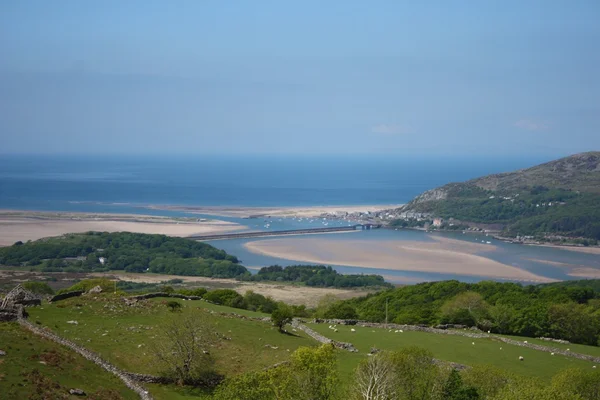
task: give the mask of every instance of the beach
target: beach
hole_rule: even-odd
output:
[[[274,257],[290,259],[309,263],[343,265],[367,268],[385,269],[395,271],[412,271],[428,273],[449,273],[461,275],[542,283],[555,280],[519,268],[492,260],[481,255],[488,251],[493,251],[497,248],[490,244],[474,243],[432,235],[433,241],[403,241],[385,240],[379,241],[352,239],[345,240],[306,238],[289,239],[287,238],[256,241],[245,243],[246,249],[257,254]]]
[[[155,234],[162,234],[182,237],[197,234],[213,234],[229,232],[245,229],[247,227],[235,223],[216,220],[207,220],[191,218],[176,218],[142,215],[87,213],[66,213],[2,210],[0,214],[0,246],[7,246],[19,241],[35,240],[46,237],[58,236],[68,233],[80,233],[89,231],[116,232],[124,231],[129,232]]]
[[[231,207],[209,206],[188,206],[166,205],[155,205],[147,206],[147,208],[161,210],[180,211],[189,213],[210,215],[241,218],[262,217],[277,217],[314,218],[326,215],[343,217],[349,214],[373,212],[377,212],[383,210],[394,209],[403,206],[403,204],[380,204],[376,205],[362,205],[318,206],[296,207]]]

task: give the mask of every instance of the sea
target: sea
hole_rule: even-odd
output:
[[[397,204],[405,203],[424,191],[451,182],[458,182],[493,173],[507,172],[549,161],[555,157],[529,156],[502,157],[460,156],[322,155],[317,156],[272,154],[266,155],[103,155],[70,154],[66,155],[0,155],[0,209],[79,212],[99,212],[175,216],[200,216],[179,211],[147,208],[158,205],[265,207]],[[566,269],[530,260],[544,260],[600,269],[600,256],[558,249],[525,246],[494,241],[498,249],[483,256],[554,279],[576,279],[566,274]],[[459,276],[451,273],[437,274],[383,270],[336,265],[336,269],[344,273],[378,273],[397,283],[446,279],[459,279],[463,281],[477,281],[487,278]],[[210,243],[236,255],[248,266],[300,264],[298,260],[281,259],[249,253],[243,246],[249,239],[217,240]],[[426,233],[415,231],[386,230],[358,232],[352,235],[332,234],[326,237],[338,240],[363,238],[370,240],[432,240]],[[315,227],[318,221],[279,218],[269,221],[269,230]],[[252,230],[264,230],[264,221],[224,217],[206,216],[240,223]],[[483,239],[452,234],[447,235],[462,240],[478,240]],[[346,225],[347,221],[329,221],[329,226]]]

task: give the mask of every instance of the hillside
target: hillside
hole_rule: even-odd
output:
[[[480,228],[502,231],[505,235],[513,237],[532,236],[538,239],[554,241],[573,241],[578,239],[584,244],[595,244],[600,237],[600,152],[588,152],[574,155],[529,168],[513,172],[490,175],[459,183],[450,183],[423,193],[401,208],[393,211],[398,218],[391,223],[396,226],[423,226],[437,217],[444,220],[440,228],[461,229],[476,226]],[[580,239],[593,239],[588,241]]]

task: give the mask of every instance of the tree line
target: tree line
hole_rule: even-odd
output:
[[[350,275],[340,274],[330,266],[316,265],[296,265],[284,267],[277,265],[267,267],[263,267],[254,275],[248,275],[239,277],[238,279],[248,281],[263,281],[304,283],[308,286],[319,287],[334,287],[338,288],[361,287],[390,287],[393,285],[386,283],[381,275],[370,275],[354,274]]]
[[[447,281],[417,284],[384,291],[358,298],[332,303],[325,308],[324,314],[330,318],[346,318],[353,316],[358,319],[375,322],[385,322],[387,306],[387,321],[400,324],[424,324],[430,326],[441,324],[458,324],[502,334],[532,337],[551,337],[589,345],[597,345],[600,338],[600,294],[598,290],[598,281],[560,284],[524,286],[520,284],[486,281],[473,284],[451,280]]]

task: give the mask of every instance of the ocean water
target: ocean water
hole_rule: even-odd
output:
[[[270,155],[256,156],[128,156],[76,155],[60,156],[0,155],[0,209],[14,209],[107,212],[136,212],[135,206],[153,204],[231,206],[300,206],[333,205],[388,204],[405,203],[421,192],[449,182],[460,181],[491,173],[508,171],[533,165],[546,160],[538,158],[463,158],[367,156],[340,156],[324,157]]]
[[[423,191],[451,182],[461,181],[488,174],[510,171],[538,164],[548,160],[532,158],[465,158],[342,156],[328,157],[272,156],[188,156],[176,157],[154,156],[52,156],[0,156],[0,209],[128,213],[203,217],[198,214],[147,208],[148,205],[258,206],[302,206],[392,204],[405,203]],[[542,262],[544,260],[600,270],[600,257],[560,249],[515,245],[493,240],[496,250],[479,255],[555,279],[577,279],[567,274],[567,269]],[[478,281],[486,277],[456,275],[450,272],[442,274],[396,271],[338,265],[333,267],[343,273],[381,274],[391,282],[407,283],[447,279]],[[246,266],[289,265],[302,263],[297,260],[261,256],[247,251],[243,245],[251,239],[214,240],[211,244],[238,256]],[[347,234],[327,234],[327,239],[344,240],[348,238],[370,240],[432,240],[423,232],[384,229]],[[270,230],[279,230],[323,226],[323,221],[315,219],[270,218]],[[216,217],[247,226],[249,230],[264,230],[265,220]],[[474,236],[448,233],[449,237],[469,241],[478,240]],[[330,221],[327,226],[347,225],[347,221]]]

